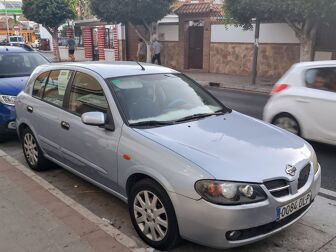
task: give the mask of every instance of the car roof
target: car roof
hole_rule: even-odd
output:
[[[7,53],[24,53],[33,52],[31,51],[30,51],[22,47],[14,46],[0,46],[0,53],[4,54]]]
[[[309,67],[324,66],[336,65],[336,60],[326,60],[324,61],[318,61],[304,62],[298,63],[294,65],[296,67],[305,68]]]
[[[90,61],[88,62],[64,63],[54,63],[47,65],[41,66],[45,72],[48,68],[71,67],[80,68],[87,69],[93,71],[97,73],[105,79],[110,78],[127,76],[142,75],[150,74],[169,73],[179,73],[174,70],[169,68],[151,64],[145,63],[140,63],[129,61],[107,62],[98,62]],[[142,66],[144,69],[143,71]]]

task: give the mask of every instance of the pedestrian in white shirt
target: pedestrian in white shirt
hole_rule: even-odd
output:
[[[161,66],[161,56],[160,58],[161,50],[161,45],[155,37],[152,44],[152,64],[155,64],[156,60],[159,66],[160,64]]]

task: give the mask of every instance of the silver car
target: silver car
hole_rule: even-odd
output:
[[[224,248],[239,246],[263,239],[287,227],[297,221],[309,210],[319,190],[321,181],[321,171],[313,148],[304,140],[283,130],[236,112],[226,107],[199,85],[184,75],[171,69],[147,64],[121,62],[113,64],[97,63],[56,64],[37,67],[32,75],[25,89],[17,98],[17,123],[25,157],[30,167],[38,171],[46,169],[50,160],[120,198],[128,204],[132,223],[139,236],[149,245],[160,250],[167,250],[175,247],[182,238],[211,247]]]

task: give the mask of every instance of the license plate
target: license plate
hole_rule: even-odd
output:
[[[279,221],[285,218],[299,210],[304,207],[310,204],[312,196],[312,194],[310,191],[309,193],[284,206],[280,207],[279,206],[276,210],[277,217],[277,221]]]

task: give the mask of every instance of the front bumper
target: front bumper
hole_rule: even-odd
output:
[[[311,204],[279,222],[276,222],[276,208],[283,206],[304,195],[310,191],[312,192],[312,200],[315,198],[319,191],[321,183],[321,170],[320,167],[315,176],[313,171],[305,186],[300,189],[295,195],[290,195],[280,198],[273,197],[266,189],[268,196],[267,200],[259,203],[236,206],[222,206],[213,204],[203,200],[195,200],[179,195],[171,193],[170,196],[174,205],[179,226],[180,233],[183,238],[206,246],[217,248],[227,248],[245,245],[265,238],[289,226],[299,220],[310,208]],[[247,238],[231,241],[226,238],[227,231],[243,230],[248,233]]]
[[[14,106],[11,106],[0,104],[0,135],[2,135],[10,133],[16,133],[16,111]]]

